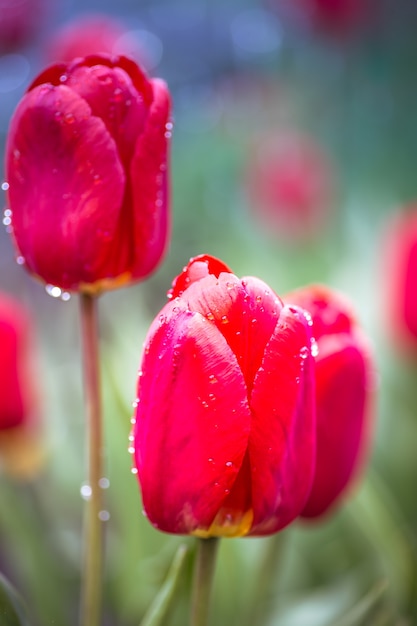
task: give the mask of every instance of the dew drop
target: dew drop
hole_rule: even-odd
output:
[[[50,285],[52,284],[48,284],[45,286],[45,290],[48,295],[54,298],[60,298],[62,294],[62,290],[58,286]]]
[[[304,360],[305,359],[308,357],[310,352],[307,346],[303,346],[305,347],[301,348],[299,355],[300,355],[300,358]]]
[[[211,374],[209,376],[209,380],[210,384],[214,384],[218,382],[217,377],[216,379],[215,375]]]
[[[257,323],[258,320],[256,318],[252,318],[251,323],[253,324]]]
[[[173,123],[171,122],[167,122],[165,126],[165,128],[167,131],[171,131],[173,128]]]
[[[68,113],[64,115],[64,119],[65,123],[69,124],[73,124],[75,122],[75,118],[73,114],[72,113]]]
[[[9,188],[9,183],[5,181],[1,184],[1,188],[3,191],[7,191]]]
[[[210,457],[209,459],[208,457],[208,462],[214,464],[214,459]]]
[[[80,492],[81,496],[84,500],[88,500],[91,498],[92,492],[91,486],[88,484],[83,484],[80,489]]]
[[[69,77],[65,74],[62,74],[59,78],[60,82],[66,82],[68,78]]]
[[[227,316],[225,315],[224,314],[221,318],[221,323],[224,324],[228,324],[229,322],[229,320]]]
[[[161,314],[158,319],[159,319],[159,324],[160,326],[164,325],[167,321],[167,319],[165,315]]]
[[[4,217],[3,220],[3,225],[7,227],[8,226],[10,226],[12,221],[10,217]]]
[[[136,418],[133,417],[130,419],[130,423],[133,425],[137,424],[136,423]]]
[[[128,453],[130,454],[134,454],[135,452],[135,448],[133,446],[129,446],[128,449]]]
[[[71,294],[69,292],[63,291],[62,290],[61,297],[60,295],[61,300],[65,302],[70,300],[71,298]]]
[[[224,492],[227,496],[230,492],[230,489],[225,489]]]
[[[131,468],[131,473],[134,475],[138,474],[138,469],[136,467],[132,467],[134,468]]]
[[[236,287],[235,283],[230,282],[226,282],[226,288],[229,290],[231,290],[235,288]]]
[[[311,354],[313,357],[317,357],[319,353],[319,350],[318,345],[315,339],[313,337],[311,340]]]
[[[208,312],[206,316],[206,317],[209,321],[213,321],[215,318],[213,314],[214,313]]]
[[[233,467],[233,462],[231,461],[227,461],[225,464],[225,466],[231,468],[229,467]]]
[[[106,477],[101,477],[98,483],[100,488],[103,489],[108,489],[110,485],[110,482],[108,478]]]
[[[16,263],[19,265],[24,265],[25,263],[25,258],[22,256],[17,256],[16,259]]]
[[[262,297],[261,295],[257,295],[255,299],[256,302],[259,303],[262,301]]]
[[[208,408],[209,406],[206,400],[205,402],[204,399],[201,403],[204,408]]]

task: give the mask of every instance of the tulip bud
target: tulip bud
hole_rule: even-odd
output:
[[[8,209],[11,213],[13,237],[19,254],[30,272],[45,282],[63,289],[95,293],[132,282],[150,274],[160,260],[166,246],[168,229],[167,166],[167,144],[171,133],[169,93],[164,82],[158,79],[150,80],[134,62],[126,58],[97,55],[50,67],[37,77],[17,107],[11,122],[6,151],[6,164],[8,187]]]
[[[327,288],[319,286],[310,286],[294,292],[285,297],[286,303],[295,303],[310,313],[313,323],[312,330],[319,349],[315,357],[316,365],[317,455],[315,474],[311,493],[301,515],[308,518],[312,518],[322,515],[338,501],[355,475],[368,445],[369,412],[371,379],[371,364],[368,345],[352,315],[349,304],[338,294]]]
[[[265,283],[254,277],[239,279],[220,261],[207,256],[193,258],[174,283],[170,293],[171,301],[164,307],[151,326],[146,339],[138,385],[138,398],[131,439],[135,463],[142,491],[144,509],[152,524],[163,531],[202,537],[222,536],[269,535],[283,528],[299,515],[309,494],[314,468],[315,445],[314,378],[310,327],[304,311],[297,307],[287,307]]]
[[[32,366],[33,351],[30,320],[20,304],[7,297],[0,295],[0,454],[0,462],[8,473],[21,477],[29,477],[38,470],[43,454],[40,442],[38,423],[39,400],[33,385],[34,377]]]

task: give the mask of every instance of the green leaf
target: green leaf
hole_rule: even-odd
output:
[[[29,622],[25,619],[22,602],[17,593],[4,576],[0,572],[0,626],[29,626]]]
[[[175,555],[166,579],[143,619],[140,626],[160,626],[167,614],[174,596],[177,585],[179,581],[186,555],[188,551],[188,547],[182,544],[179,547]]]

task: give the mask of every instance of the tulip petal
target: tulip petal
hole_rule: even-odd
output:
[[[316,364],[317,432],[317,460],[313,486],[306,505],[302,513],[302,517],[315,517],[325,512],[337,499],[348,483],[355,468],[362,448],[363,434],[365,420],[366,380],[366,363],[362,352],[350,336],[346,335],[323,337],[320,344],[320,356]]]
[[[117,67],[113,68],[101,64],[90,67],[83,65],[77,66],[74,70],[67,73],[66,86],[72,89],[89,104],[92,114],[102,119],[111,135],[115,140],[119,151],[119,155],[124,167],[128,167],[134,150],[136,139],[143,129],[148,112],[148,108],[143,99],[142,94],[137,92],[130,78],[125,71]]]
[[[168,292],[168,298],[180,297],[187,288],[195,281],[205,277],[210,274],[218,277],[222,272],[229,273],[233,272],[220,260],[209,255],[202,254],[190,259],[189,263],[184,267],[182,272],[173,280],[171,289]]]
[[[166,128],[170,113],[170,97],[165,82],[154,78],[151,82],[153,90],[153,99],[143,132],[138,139],[130,168],[130,180],[132,192],[133,216],[133,230],[131,221],[123,223],[121,228],[128,232],[130,237],[134,239],[133,251],[134,257],[131,270],[133,278],[145,276],[152,271],[160,260],[166,245],[169,232],[167,164],[167,151],[170,132]]]
[[[181,297],[191,310],[197,311],[215,323],[235,355],[241,368],[247,386],[249,399],[254,377],[261,364],[266,344],[269,340],[274,329],[283,304],[267,285],[258,279],[250,277],[240,280],[234,274],[222,273],[217,277],[210,275],[190,285]]]
[[[315,426],[313,358],[311,354],[311,334],[304,312],[291,307],[284,307],[275,330],[265,350],[265,357],[255,379],[251,400],[253,417],[249,446],[249,454],[252,473],[252,495],[254,518],[251,534],[256,535],[269,534],[281,529],[298,516],[308,496],[313,476],[315,456]]]
[[[198,313],[182,310],[173,302],[163,309],[160,319],[151,328],[142,365],[142,375],[139,380],[137,416],[134,429],[135,445],[135,457],[142,489],[144,507],[151,522],[162,530],[177,533],[189,533],[208,530],[223,502],[232,488],[243,462],[250,430],[250,412],[247,401],[245,384],[235,357],[214,325]]]
[[[28,269],[50,283],[67,289],[76,288],[80,282],[90,283],[106,276],[106,259],[112,244],[122,202],[125,181],[116,146],[101,120],[92,116],[88,104],[67,87],[47,85],[35,88],[26,95],[19,105],[11,124],[7,149],[7,176],[10,184],[9,199],[13,215],[13,232],[18,248],[23,251]]]

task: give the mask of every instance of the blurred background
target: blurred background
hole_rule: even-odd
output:
[[[372,454],[363,478],[340,509],[315,524],[295,524],[273,539],[224,540],[221,545],[213,600],[212,625],[264,624],[282,626],[417,625],[417,348],[404,350],[397,338],[397,322],[390,317],[393,275],[387,257],[393,216],[417,202],[417,38],[417,4],[412,0],[45,0],[0,0],[0,150],[3,154],[10,116],[30,81],[46,64],[88,51],[88,46],[127,53],[169,84],[173,99],[174,127],[171,158],[172,236],[169,252],[158,270],[147,282],[103,296],[100,306],[106,429],[106,523],[105,625],[132,626],[138,624],[165,576],[178,544],[189,540],[160,534],[143,518],[140,496],[127,448],[138,365],[147,328],[165,302],[167,289],[190,257],[205,252],[221,258],[239,276],[258,275],[280,294],[309,283],[326,283],[348,294],[372,343],[378,374]],[[36,385],[40,394],[45,464],[28,478],[3,472],[0,476],[0,568],[25,599],[31,624],[67,626],[77,621],[83,486],[86,478],[77,298],[53,298],[19,266],[10,238],[6,213],[0,239],[0,289],[16,297],[28,309],[36,327]],[[191,556],[167,624],[184,625]],[[260,601],[252,607],[258,569],[266,556],[277,560]],[[417,300],[417,275],[411,288]]]

